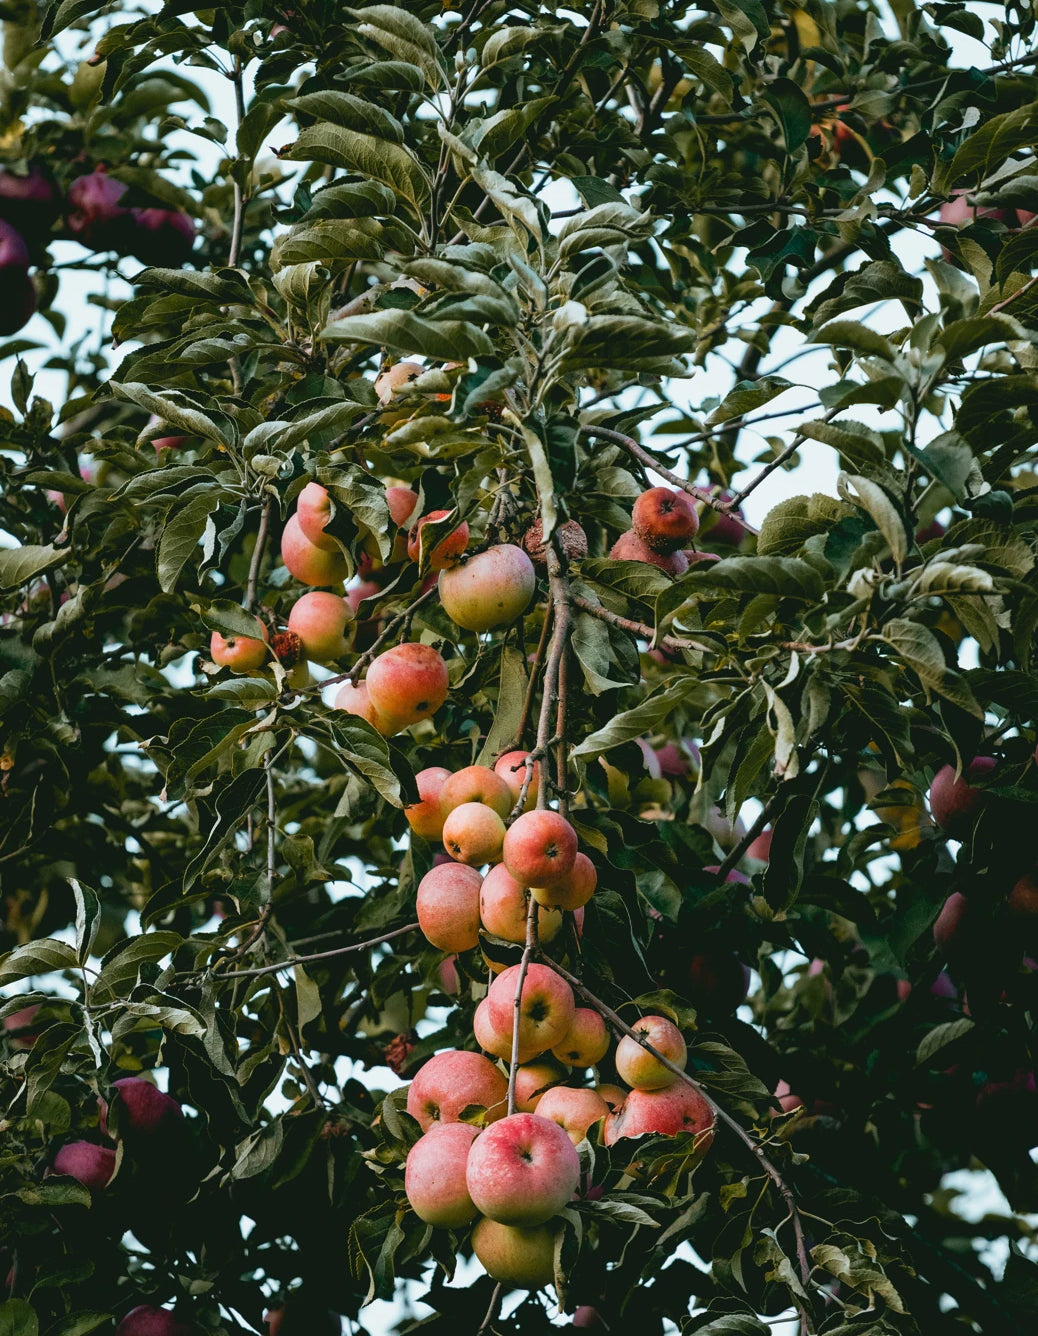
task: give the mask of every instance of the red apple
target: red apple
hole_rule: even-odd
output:
[[[408,1088],[407,1112],[418,1121],[425,1132],[436,1122],[451,1123],[460,1121],[460,1115],[468,1107],[478,1105],[486,1109],[486,1121],[491,1122],[504,1116],[507,1108],[507,1081],[498,1068],[483,1055],[465,1050],[448,1050],[433,1057],[419,1070]]]
[[[637,533],[631,530],[622,535],[612,547],[609,554],[611,559],[642,562],[653,565],[676,578],[688,570],[688,560],[683,551],[678,550],[668,554],[659,553],[650,548]]]
[[[134,220],[130,210],[122,206],[121,201],[127,190],[125,185],[99,169],[74,180],[68,188],[66,198],[66,219],[69,232],[88,249],[99,251],[114,250],[122,254],[129,253],[134,230]]]
[[[196,233],[194,221],[186,213],[159,208],[131,209],[133,225],[129,243],[130,253],[147,265],[174,268],[181,267],[188,259],[194,247]]]
[[[477,802],[468,802],[456,807],[446,816],[443,826],[443,845],[450,857],[458,862],[474,867],[496,862],[500,858],[506,831],[503,820],[492,808]]]
[[[474,632],[482,632],[513,622],[525,612],[533,597],[536,586],[536,575],[530,559],[522,549],[512,544],[501,544],[474,555],[467,560],[442,571],[439,577],[440,598],[445,611],[457,625]]]
[[[420,1219],[431,1225],[456,1229],[468,1224],[477,1214],[466,1184],[466,1167],[472,1145],[480,1131],[467,1123],[439,1123],[431,1127],[411,1148],[407,1156],[405,1168],[405,1192],[412,1208]]]
[[[115,1330],[115,1336],[192,1336],[193,1327],[179,1320],[175,1314],[164,1308],[148,1305],[140,1305],[132,1310],[120,1321]]]
[[[61,194],[55,182],[43,167],[33,164],[24,175],[6,169],[0,170],[0,219],[10,224],[24,235],[40,238],[50,231],[51,226],[62,210]]]
[[[384,724],[369,698],[366,683],[362,682],[356,685],[347,681],[340,686],[334,700],[334,707],[364,719],[380,732],[387,734],[392,731]]]
[[[505,1117],[487,1128],[474,1143],[469,1154],[466,1181],[473,1203],[482,1214],[499,1223],[526,1228],[544,1224],[571,1200],[579,1182],[580,1162],[570,1137],[556,1123],[533,1114],[519,1113]]]
[[[469,526],[463,520],[454,530],[439,540],[428,554],[428,569],[435,571],[442,571],[455,564],[467,548],[469,540]],[[419,519],[411,531],[407,544],[407,554],[412,561],[418,562],[421,551],[421,530],[428,523],[446,519],[451,512],[447,510],[435,510]]]
[[[511,1062],[512,1050],[512,1029],[510,1017],[507,1024],[498,1026],[490,1015],[489,998],[485,997],[479,1002],[473,1017],[473,1032],[477,1042],[484,1051],[507,1062]],[[525,1064],[544,1050],[534,1040],[532,1045],[525,1048],[521,1045],[518,1051],[518,1061]]]
[[[650,1134],[675,1135],[680,1132],[691,1132],[702,1138],[700,1146],[704,1153],[713,1138],[715,1115],[707,1100],[685,1082],[678,1082],[664,1089],[652,1091],[632,1090],[619,1110],[606,1120],[602,1139],[606,1146],[613,1146],[621,1139]]]
[[[248,672],[264,666],[269,660],[267,629],[258,617],[254,619],[260,632],[260,637],[233,636],[225,637],[217,631],[212,632],[210,644],[210,656],[213,662],[222,667],[227,667],[239,672]]]
[[[538,1110],[539,1104],[545,1094],[564,1079],[565,1074],[561,1067],[552,1061],[543,1059],[535,1062],[524,1061],[516,1070],[515,1095],[516,1111],[526,1113],[532,1113]]]
[[[41,1008],[42,1004],[33,1004],[17,1011],[4,1018],[3,1027],[9,1038],[12,1049],[24,1051],[31,1049],[39,1036],[39,1031],[32,1028],[34,1019]]]
[[[114,1150],[83,1140],[68,1143],[60,1148],[53,1160],[52,1169],[54,1173],[73,1177],[90,1190],[99,1191],[106,1187],[115,1170],[116,1155]]]
[[[682,549],[695,537],[699,527],[699,519],[690,497],[683,492],[664,487],[654,487],[642,493],[635,502],[632,514],[632,530],[643,542],[657,554],[668,555]]]
[[[441,839],[444,817],[442,798],[444,785],[452,773],[443,767],[429,767],[417,773],[416,778],[420,801],[409,805],[403,810],[412,832],[427,840],[433,841]]]
[[[344,635],[346,625],[352,618],[352,611],[347,600],[339,594],[315,590],[301,596],[293,605],[288,618],[288,629],[298,635],[307,658],[322,663],[334,662],[348,651]]]
[[[520,750],[506,752],[496,760],[494,767],[495,772],[504,779],[512,795],[512,806],[518,801],[527,770],[525,763],[530,753]],[[524,811],[530,811],[535,807],[540,785],[540,761],[534,761],[532,768],[532,774],[524,805]]]
[[[338,545],[333,537],[325,535],[324,531],[331,518],[331,500],[326,488],[315,482],[311,482],[306,485],[297,498],[296,515],[302,533],[309,543],[325,551],[334,552],[338,551]]]
[[[767,863],[770,859],[770,852],[773,832],[770,827],[766,827],[749,845],[746,850],[745,857],[761,863]]]
[[[409,385],[426,371],[426,367],[414,362],[403,361],[385,369],[376,378],[375,389],[381,407],[386,408],[393,399],[406,392]]]
[[[465,803],[481,803],[491,808],[503,819],[509,815],[514,801],[511,791],[506,781],[488,766],[470,765],[456,772],[446,781],[443,791],[444,812],[449,812]]]
[[[449,685],[447,666],[440,654],[430,646],[421,643],[405,642],[378,655],[369,667],[366,680],[369,699],[381,718],[393,733],[432,715],[445,701]]]
[[[564,877],[573,869],[577,854],[577,836],[571,824],[560,814],[548,809],[540,809],[520,815],[507,831],[503,847],[503,859],[511,875],[528,887],[547,887]]]
[[[481,877],[473,868],[453,863],[434,868],[422,878],[417,891],[417,916],[421,930],[432,945],[445,952],[460,952],[472,949],[478,944],[480,923],[479,908]]]
[[[281,543],[281,558],[288,570],[300,583],[312,586],[333,586],[340,587],[349,574],[349,566],[346,558],[336,543],[335,550],[318,547],[307,539],[301,528],[298,513],[294,513],[288,520],[283,531]]]
[[[553,538],[556,548],[567,561],[579,561],[586,557],[588,552],[587,536],[580,524],[573,520],[568,520],[558,525],[553,534]],[[523,536],[523,547],[536,565],[545,566],[547,561],[546,545],[543,540],[543,528],[541,520],[538,516],[532,523]]]
[[[597,886],[597,872],[592,862],[585,854],[578,852],[570,871],[548,886],[532,887],[532,896],[543,906],[572,911],[580,910],[590,900]]]
[[[616,1069],[622,1080],[634,1089],[649,1091],[661,1090],[674,1084],[679,1079],[632,1037],[625,1035],[618,1044],[615,1060]],[[635,1022],[632,1029],[652,1045],[662,1056],[683,1069],[687,1059],[686,1045],[679,1029],[665,1017],[650,1015]]]
[[[600,1094],[590,1089],[578,1089],[560,1085],[548,1090],[541,1099],[538,1106],[538,1115],[556,1122],[566,1133],[575,1146],[587,1137],[590,1129],[597,1123],[611,1114],[609,1106]]]
[[[572,991],[567,983],[549,967],[535,962],[529,965],[523,983],[519,1019],[519,1042],[522,1049],[529,1052],[542,1052],[552,1048],[562,1040],[572,1024],[575,1008]],[[513,1028],[515,1009],[514,1004],[520,965],[514,965],[502,972],[492,983],[488,995],[488,1014],[495,1028],[511,1035]]]
[[[590,1008],[577,1007],[569,1028],[561,1040],[552,1047],[553,1055],[561,1061],[571,1067],[585,1068],[595,1066],[602,1060],[609,1048],[609,1035],[604,1020],[598,1012]]]
[[[554,1273],[555,1234],[547,1225],[530,1229],[512,1227],[484,1218],[477,1222],[470,1237],[473,1252],[491,1278],[509,1286],[531,1289],[538,1289],[552,1281]]]
[[[120,1134],[126,1139],[151,1138],[162,1134],[179,1123],[184,1115],[178,1101],[143,1078],[127,1077],[114,1082],[113,1087],[119,1094],[120,1111],[119,1118]],[[107,1123],[108,1103],[100,1097],[100,1128],[104,1135],[108,1133]]]
[[[487,932],[504,940],[521,944],[525,942],[530,891],[512,877],[503,863],[499,863],[490,869],[483,881],[480,894],[480,918]],[[537,907],[537,939],[544,944],[556,936],[562,925],[563,919],[561,910]]]
[[[929,791],[929,804],[934,821],[952,838],[959,838],[969,831],[985,800],[984,790],[972,786],[972,782],[990,776],[997,766],[993,757],[980,756],[973,759],[966,768],[966,773],[957,777],[953,766],[947,765],[937,771]]]

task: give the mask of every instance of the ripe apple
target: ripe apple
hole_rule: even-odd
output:
[[[164,1133],[183,1119],[183,1112],[179,1102],[143,1078],[127,1077],[113,1082],[113,1089],[119,1093],[119,1131],[125,1139],[148,1139]],[[107,1118],[109,1105],[103,1098],[99,1098],[101,1132],[108,1135]]]
[[[546,887],[566,876],[573,868],[577,854],[577,836],[571,824],[560,814],[549,809],[543,809],[521,814],[507,831],[503,847],[503,860],[514,878],[529,887]]]
[[[355,685],[347,681],[340,686],[334,700],[334,707],[364,719],[380,732],[387,735],[392,731],[385,725],[370,700],[366,683],[362,682]]]
[[[210,644],[210,656],[213,662],[222,667],[227,667],[239,672],[247,672],[260,668],[269,661],[267,628],[257,616],[255,620],[260,633],[259,637],[232,636],[225,637],[217,631],[212,632]]]
[[[75,1178],[84,1186],[93,1191],[99,1191],[106,1187],[115,1170],[116,1155],[114,1150],[83,1140],[78,1140],[66,1144],[59,1149],[52,1163],[52,1172]]]
[[[515,750],[502,754],[495,763],[494,770],[507,784],[512,796],[512,807],[518,801],[527,770],[525,762],[530,753],[520,750]],[[532,810],[536,805],[540,782],[540,761],[535,761],[532,767],[532,774],[524,805],[524,813]]]
[[[617,560],[636,561],[653,565],[676,578],[688,570],[688,560],[683,551],[679,550],[668,554],[657,552],[648,546],[638,534],[631,530],[623,534],[612,547],[609,554],[610,558]]]
[[[375,389],[381,407],[386,408],[393,399],[406,392],[408,386],[426,371],[426,367],[414,362],[403,361],[385,369],[376,378]],[[383,421],[390,421],[390,415],[383,415]]]
[[[682,491],[676,491],[666,487],[654,487],[642,493],[635,502],[632,513],[632,530],[652,551],[666,556],[686,547],[698,533],[699,518],[690,498]]]
[[[971,781],[983,780],[994,771],[997,762],[991,757],[981,756],[973,759],[966,768],[966,773],[957,777],[953,766],[947,765],[938,770],[931,785],[929,796],[930,809],[935,823],[952,838],[959,838],[968,832],[985,801],[984,789],[973,787]]]
[[[451,1123],[460,1121],[460,1115],[468,1107],[478,1105],[486,1109],[486,1122],[492,1122],[505,1116],[507,1105],[507,1081],[498,1068],[484,1056],[467,1050],[448,1050],[433,1056],[418,1072],[410,1084],[407,1097],[407,1112],[416,1119],[426,1133],[436,1122]]]
[[[281,558],[290,573],[301,583],[312,586],[341,586],[349,574],[349,566],[346,558],[336,544],[334,550],[319,547],[308,540],[303,532],[297,511],[287,521],[282,534],[281,547]]]
[[[504,1284],[520,1288],[537,1289],[552,1282],[554,1271],[555,1234],[547,1225],[529,1229],[506,1226],[487,1218],[479,1219],[472,1232],[471,1243],[474,1254],[491,1278]]]
[[[528,1052],[542,1052],[552,1048],[562,1040],[572,1024],[575,1008],[572,990],[562,978],[547,966],[534,962],[529,965],[523,983],[519,1017],[519,1047]],[[488,1015],[495,1029],[512,1034],[515,1011],[514,1003],[520,966],[515,964],[499,974],[491,985],[488,995]]]
[[[444,817],[442,798],[444,784],[452,773],[444,767],[429,767],[417,773],[416,778],[420,801],[409,805],[403,810],[412,832],[427,840],[433,841],[441,839]]]
[[[600,1094],[591,1089],[580,1089],[559,1085],[547,1091],[540,1100],[537,1111],[540,1116],[556,1122],[566,1133],[575,1146],[587,1137],[590,1129],[598,1122],[610,1114],[609,1106]]]
[[[467,548],[469,540],[469,524],[463,520],[454,530],[439,540],[428,554],[428,570],[441,571],[455,564]],[[451,512],[443,509],[433,511],[419,519],[411,531],[407,543],[407,555],[414,563],[419,561],[421,550],[421,530],[428,523],[446,519]]]
[[[455,808],[446,816],[443,826],[443,845],[448,854],[458,862],[474,867],[496,862],[500,858],[506,831],[502,818],[490,807],[478,802],[466,802]]]
[[[308,542],[325,551],[338,551],[338,546],[335,539],[323,533],[331,517],[331,500],[326,488],[315,482],[309,482],[297,497],[296,514],[301,531]]]
[[[618,1111],[607,1117],[603,1132],[603,1143],[610,1148],[622,1139],[650,1134],[675,1135],[680,1132],[690,1132],[697,1135],[700,1154],[705,1152],[713,1138],[716,1115],[705,1098],[684,1082],[678,1082],[664,1089],[652,1091],[632,1090]]]
[[[798,1109],[804,1109],[804,1103],[800,1096],[793,1093],[788,1083],[783,1080],[776,1085],[774,1094],[784,1113],[791,1113]]]
[[[526,1113],[536,1112],[544,1094],[563,1080],[566,1075],[560,1066],[552,1061],[542,1059],[535,1062],[525,1062],[517,1068],[515,1087],[516,1111]]]
[[[533,597],[536,586],[536,577],[533,565],[524,550],[512,544],[501,544],[474,555],[467,560],[442,571],[439,577],[440,598],[445,611],[457,625],[474,632],[482,632],[513,622],[525,612]]]
[[[386,488],[386,498],[392,524],[399,529],[404,529],[409,526],[419,502],[418,496],[410,487],[395,485]]]
[[[489,1218],[503,1224],[528,1228],[545,1223],[571,1200],[579,1182],[580,1164],[576,1151],[568,1135],[556,1123],[529,1113],[516,1113],[497,1121],[480,1135],[470,1150],[466,1174],[467,1187],[476,1209]]]
[[[616,1069],[622,1080],[633,1088],[648,1091],[660,1090],[673,1085],[678,1078],[633,1038],[625,1035],[618,1044],[615,1060]],[[632,1027],[638,1035],[643,1036],[661,1055],[683,1069],[687,1059],[687,1048],[680,1031],[670,1020],[661,1016],[649,1015],[638,1020]]]
[[[569,872],[548,886],[539,886],[532,888],[531,894],[542,906],[574,911],[580,909],[590,900],[597,886],[597,872],[592,862],[585,854],[578,852]]]
[[[478,1129],[466,1123],[440,1123],[431,1127],[411,1148],[407,1156],[405,1168],[405,1192],[412,1208],[420,1219],[431,1225],[456,1229],[469,1223],[478,1214],[466,1186],[466,1167],[473,1141],[480,1134]]]
[[[615,1113],[622,1105],[630,1092],[624,1088],[610,1083],[599,1083],[595,1088],[596,1092],[603,1098],[611,1111]]]
[[[773,832],[770,827],[766,827],[747,847],[745,856],[761,863],[768,863],[770,859],[770,852]]]
[[[68,229],[74,238],[89,249],[96,251],[114,250],[123,254],[128,253],[134,230],[134,221],[131,212],[120,203],[127,190],[126,186],[100,169],[73,180],[66,193],[66,220]]]
[[[288,629],[298,635],[307,657],[317,662],[326,663],[340,658],[348,651],[343,631],[352,617],[350,605],[342,595],[315,590],[301,596],[293,605],[288,618]]]
[[[0,271],[6,278],[11,270],[27,270],[31,262],[28,248],[22,234],[9,223],[0,219]]]
[[[698,747],[691,739],[683,738],[676,742],[669,742],[654,750],[661,777],[669,779],[685,779],[698,777],[701,767],[701,757]]]
[[[133,208],[131,212],[133,223],[129,244],[130,253],[146,265],[179,268],[187,261],[194,247],[196,233],[194,221],[183,212],[158,208]]]
[[[0,282],[3,286],[4,300],[0,307],[0,335],[9,336],[19,331],[31,318],[37,309],[37,294],[35,285],[27,269],[12,265],[0,266]]]
[[[487,874],[481,887],[479,911],[482,923],[487,932],[504,940],[521,944],[525,942],[530,891],[512,877],[503,863],[497,863]],[[537,937],[542,944],[551,941],[557,934],[564,922],[561,910],[537,907]]]
[[[560,1061],[571,1067],[585,1068],[595,1066],[602,1060],[609,1048],[609,1037],[605,1022],[601,1015],[591,1008],[577,1007],[569,1028],[564,1036],[552,1049],[553,1055]]]
[[[449,812],[465,803],[481,803],[491,808],[503,819],[509,815],[514,801],[507,782],[493,770],[486,766],[472,765],[454,773],[444,785],[443,800],[445,811]]]
[[[115,1330],[115,1336],[192,1336],[194,1328],[178,1319],[175,1314],[164,1308],[148,1305],[140,1305],[131,1310],[119,1323]]]
[[[12,1049],[24,1051],[31,1049],[36,1042],[40,1031],[31,1028],[37,1014],[43,1004],[33,1004],[17,1011],[4,1018],[3,1027],[9,1038]]]
[[[739,521],[744,517],[740,507],[723,513],[705,505],[699,513],[700,529],[703,537],[709,536],[711,543],[717,542],[732,547],[739,547],[746,537],[747,527]],[[720,500],[727,502],[732,499],[733,493],[725,491],[721,493]]]
[[[512,1053],[512,1027],[510,1021],[507,1026],[498,1026],[492,1018],[489,1009],[489,999],[485,996],[478,1004],[473,1017],[473,1033],[481,1049],[506,1062],[510,1062]],[[538,1055],[542,1050],[535,1042],[533,1047],[520,1047],[518,1053],[518,1061],[525,1064]]]
[[[587,556],[588,550],[587,536],[580,524],[573,520],[568,520],[557,526],[553,536],[556,547],[567,561],[578,561]],[[537,566],[545,566],[547,561],[546,545],[543,540],[543,528],[541,520],[538,516],[532,523],[523,536],[523,547]]]
[[[366,679],[369,699],[389,730],[396,732],[432,715],[445,701],[449,685],[447,666],[440,654],[430,646],[414,642],[404,642],[378,655],[370,665]]]
[[[478,944],[480,922],[479,907],[481,875],[472,868],[454,863],[432,868],[422,879],[417,890],[417,916],[421,930],[432,945],[445,952],[460,952],[472,949]]]
[[[1029,939],[1034,933],[1038,917],[1038,871],[1032,870],[1016,882],[1008,896],[1007,907],[1010,918],[1024,936]]]
[[[62,210],[61,194],[55,182],[46,170],[38,164],[32,164],[25,174],[18,174],[6,168],[0,171],[0,219],[14,227],[24,235],[39,237],[50,231],[51,226]]]

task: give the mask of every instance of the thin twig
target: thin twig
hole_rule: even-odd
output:
[[[238,179],[232,179],[234,207],[231,242],[228,263],[231,268],[236,268],[240,262],[243,233],[245,201],[244,193]],[[243,68],[240,56],[235,55],[232,77],[234,89],[237,124],[239,130],[245,117],[243,78]]]
[[[355,952],[366,950],[417,930],[420,925],[416,922],[397,929],[373,939],[322,952],[299,956],[292,956],[275,964],[250,969],[211,974],[212,978],[221,980],[257,977],[290,969],[297,965],[315,962]]]
[[[550,603],[545,610],[540,637],[531,668],[521,716],[516,735],[517,746],[521,747],[526,729],[528,725],[538,674],[544,655],[552,619],[552,609]]]
[[[656,634],[654,628],[646,624],[620,615],[579,595],[570,596],[572,603],[596,618],[642,638],[652,642]],[[668,636],[663,636],[657,642],[658,648],[666,652],[677,652],[683,650],[694,650],[706,653],[716,652],[709,647],[696,641]]]
[[[251,611],[256,604],[259,572],[266,544],[272,499],[268,493],[263,503],[253,551],[251,557],[243,606],[247,611]]]
[[[716,876],[719,881],[723,881],[741,859],[755,839],[762,833],[769,820],[776,799],[773,797],[764,804],[760,813],[745,834],[733,847],[726,856],[719,867]]]
[[[772,473],[792,457],[807,438],[803,433],[797,433],[792,442],[762,468],[746,486],[734,494],[729,504],[737,506],[764,481]],[[842,409],[842,405],[830,409],[821,417],[820,422],[830,422]]]
[[[475,1336],[483,1336],[490,1328],[496,1317],[498,1308],[501,1301],[503,1288],[500,1282],[495,1287],[486,1313]]]

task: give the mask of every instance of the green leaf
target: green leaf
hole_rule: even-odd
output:
[[[100,923],[101,906],[97,894],[84,886],[74,878],[68,878],[74,893],[76,905],[76,938],[79,963],[84,964],[88,958]]]
[[[302,131],[294,144],[282,156],[293,160],[319,162],[355,172],[365,178],[380,182],[389,187],[399,199],[406,201],[419,216],[428,202],[429,185],[423,169],[412,153],[401,145],[325,122],[321,122]]]
[[[915,673],[927,691],[934,691],[969,713],[983,719],[983,711],[977,702],[966,680],[955,670],[946,665],[939,641],[929,629],[918,623],[899,618],[888,621],[882,628],[882,637]]]
[[[584,738],[571,752],[571,757],[595,757],[653,731],[692,696],[698,687],[696,681],[688,677],[680,677],[672,684],[634,707],[617,715],[604,726]]]
[[[797,496],[788,498],[774,505],[764,518],[757,541],[757,555],[789,555],[800,550],[810,537],[826,532],[854,512],[852,508],[823,493],[816,493],[810,496]]]
[[[923,288],[922,280],[905,272],[899,264],[892,260],[875,260],[864,264],[858,269],[837,276],[825,290],[818,304],[813,303],[807,308],[817,328],[844,312],[856,307],[893,299],[899,300],[911,318],[916,319],[920,313]]]
[[[918,1046],[916,1054],[916,1066],[923,1066],[938,1052],[976,1029],[975,1022],[966,1016],[957,1020],[937,1025],[926,1034]]]
[[[330,727],[338,749],[346,765],[357,772],[372,785],[381,796],[394,807],[403,808],[404,800],[400,781],[392,766],[389,746],[385,738],[364,720],[341,712],[332,713],[329,719]]]
[[[837,320],[826,325],[812,336],[810,342],[828,344],[863,354],[882,358],[888,362],[893,362],[896,356],[896,349],[885,336],[868,326],[857,322]]]
[[[481,765],[492,765],[497,756],[512,742],[516,740],[527,686],[527,680],[524,655],[515,647],[507,644],[501,651],[497,702],[494,719],[476,762]]]
[[[759,42],[765,42],[770,34],[770,24],[764,9],[759,0],[715,0],[716,7],[725,23],[739,39],[747,52],[751,52]]]
[[[793,386],[786,378],[777,377],[764,377],[755,381],[740,381],[729,391],[720,405],[712,411],[707,419],[707,423],[711,425],[726,422],[733,418],[742,416],[766,404]]]
[[[328,122],[345,129],[353,130],[400,145],[404,143],[404,131],[399,121],[387,111],[372,102],[342,91],[326,89],[290,99],[285,104],[295,111],[320,121]]]
[[[104,957],[100,974],[91,989],[95,1001],[116,997],[131,990],[138,983],[141,965],[155,963],[176,951],[184,943],[180,933],[169,931],[145,932],[118,943]]]
[[[15,548],[0,548],[0,589],[11,589],[18,588],[34,579],[45,571],[53,568],[68,560],[72,553],[71,548],[56,548],[51,545],[23,545]]]
[[[33,1308],[27,1301],[20,1299],[9,1299],[0,1304],[0,1336],[38,1336],[39,1328],[37,1316]]]
[[[184,505],[172,508],[160,536],[157,554],[157,572],[160,588],[168,594],[175,589],[185,565],[195,554],[210,517],[221,503],[222,493],[217,489],[195,497]]]
[[[433,30],[407,10],[384,4],[376,4],[360,9],[346,10],[358,21],[356,32],[383,47],[396,59],[415,66],[422,70],[430,86],[434,89],[442,88],[444,80]]]
[[[781,129],[787,153],[792,153],[805,143],[810,133],[814,117],[810,102],[800,85],[787,78],[781,77],[768,82],[762,94],[762,100],[772,108]]]
[[[962,143],[949,164],[938,162],[932,177],[931,189],[938,196],[947,193],[964,178],[979,173],[981,179],[989,175],[993,166],[1001,165],[1016,150],[1033,145],[1038,137],[1038,100],[984,120],[980,127]]]
[[[837,481],[837,490],[842,499],[857,506],[868,514],[886,542],[895,563],[900,567],[907,556],[910,540],[903,517],[887,492],[878,484],[858,475],[840,474]]]
[[[236,438],[231,424],[221,425],[188,401],[185,396],[155,393],[148,386],[135,382],[110,382],[111,389],[116,397],[134,403],[160,418],[163,423],[187,435],[200,437],[224,445],[233,445]]]
[[[0,958],[0,987],[29,976],[57,971],[78,969],[78,956],[74,949],[66,943],[50,939],[45,939],[20,946]]]
[[[821,599],[825,586],[821,576],[814,566],[798,557],[769,556],[735,556],[713,563],[696,565],[657,600],[657,620],[662,619],[688,599],[706,590],[718,588],[746,593],[775,595],[812,601]]]
[[[350,316],[327,325],[319,337],[331,341],[377,345],[399,353],[416,354],[437,360],[465,361],[470,357],[489,356],[495,347],[489,336],[476,326],[463,322],[447,320],[432,321],[407,310],[389,309],[366,315]]]

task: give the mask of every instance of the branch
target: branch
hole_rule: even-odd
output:
[[[369,949],[406,934],[417,930],[420,925],[416,922],[397,929],[376,938],[322,952],[299,956],[291,956],[276,964],[225,973],[213,973],[211,977],[218,980],[235,980],[248,977],[257,977],[290,969],[297,965],[315,962]]]
[[[763,467],[753,479],[743,488],[735,493],[728,504],[736,507],[749,495],[772,473],[793,456],[807,437],[799,432],[790,444],[786,447],[771,461]],[[827,423],[840,412],[842,405],[828,410],[820,420]]]
[[[776,800],[775,795],[763,805],[760,813],[745,834],[728,853],[719,867],[716,876],[719,882],[723,882],[727,876],[742,858],[751,844],[763,831],[768,822]]]
[[[236,178],[232,178],[234,210],[231,241],[228,261],[229,267],[235,268],[239,266],[243,234],[245,200],[244,193],[240,184]],[[235,55],[232,77],[234,89],[237,124],[239,131],[245,116],[242,62],[240,56]]]
[[[552,609],[550,603],[545,610],[540,637],[531,668],[520,721],[516,734],[517,745],[521,747],[526,729],[528,725],[538,673],[543,660],[552,619]]]
[[[268,493],[263,503],[253,552],[251,556],[243,608],[251,612],[257,600],[258,577],[266,543],[272,499]]]
[[[571,602],[596,618],[649,641],[654,641],[656,631],[649,625],[620,615],[579,595],[571,595]],[[668,652],[675,652],[683,650],[694,650],[706,653],[716,652],[696,641],[667,636],[663,636],[657,643],[659,648]]]
[[[489,1331],[496,1317],[498,1308],[501,1302],[503,1287],[499,1281],[494,1288],[488,1308],[483,1320],[475,1336],[480,1336]]]

